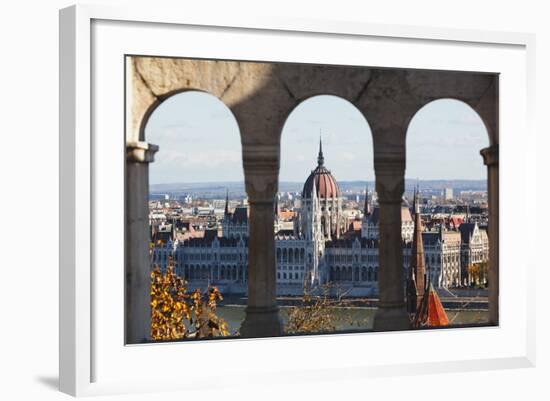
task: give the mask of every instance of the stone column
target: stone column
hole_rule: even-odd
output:
[[[499,325],[499,250],[498,246],[499,242],[499,164],[499,149],[498,144],[481,150],[480,153],[488,170],[488,207],[489,219],[488,226],[489,248],[489,269],[488,273],[489,287],[489,322],[495,325]]]
[[[375,157],[376,188],[380,210],[379,223],[379,271],[378,275],[379,291],[379,302],[374,321],[374,329],[378,331],[397,330],[405,330],[411,327],[409,317],[406,310],[404,283],[403,260],[401,233],[401,209],[402,195],[404,191],[404,180],[405,160],[400,158],[394,159]]]
[[[126,152],[126,183],[125,194],[126,212],[125,253],[126,265],[125,276],[126,306],[126,342],[130,344],[147,342],[150,338],[151,313],[150,304],[150,263],[149,246],[150,238],[148,217],[149,213],[148,207],[149,189],[149,163],[154,161],[154,154],[158,150],[158,146],[141,142],[127,143]]]
[[[243,146],[243,160],[245,175],[245,183],[250,210],[249,221],[249,231],[248,288],[248,305],[245,311],[246,315],[240,329],[241,337],[266,337],[282,335],[283,327],[278,313],[279,309],[276,302],[276,273],[274,223],[274,200],[278,185],[279,153],[278,146],[256,146]]]

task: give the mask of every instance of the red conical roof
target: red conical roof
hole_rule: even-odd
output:
[[[413,327],[417,328],[420,327],[437,327],[449,325],[449,321],[444,308],[437,293],[433,287],[433,286],[430,282],[429,288],[422,298],[421,302],[413,321]]]
[[[449,325],[449,321],[444,308],[437,293],[431,284],[428,293],[428,318],[427,325],[431,327],[444,326]]]

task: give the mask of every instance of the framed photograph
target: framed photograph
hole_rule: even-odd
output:
[[[382,375],[534,366],[534,286],[529,279],[534,262],[533,243],[515,233],[531,229],[534,222],[527,189],[535,186],[534,161],[528,146],[535,138],[530,129],[533,95],[533,35],[374,25],[368,23],[258,18],[217,18],[169,12],[76,5],[60,11],[60,389],[78,395],[234,386],[243,375],[259,383],[326,380],[352,376],[358,381]],[[213,361],[231,361],[231,369],[213,365]]]

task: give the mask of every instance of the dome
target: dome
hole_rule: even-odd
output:
[[[323,199],[340,198],[340,193],[339,188],[336,180],[328,169],[324,167],[324,159],[322,151],[322,145],[320,141],[320,146],[317,167],[311,173],[304,184],[302,194],[302,199],[308,199],[312,197],[314,188],[316,189],[316,196]]]

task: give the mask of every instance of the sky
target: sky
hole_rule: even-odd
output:
[[[230,110],[218,99],[211,95],[200,92],[185,92],[173,96],[165,101],[152,113],[145,130],[146,141],[160,146],[150,169],[150,184],[228,181],[240,181],[244,180],[241,157],[241,143],[237,124]],[[289,116],[283,128],[281,143],[280,181],[304,181],[316,164],[320,136],[322,136],[325,165],[337,179],[342,181],[374,179],[371,131],[365,118],[352,104],[340,98],[324,95],[311,98],[298,105]],[[488,146],[488,136],[480,117],[468,106],[456,100],[442,99],[430,103],[416,113],[410,124],[407,134],[407,155],[406,178],[435,179],[486,179],[486,170],[478,150]]]

